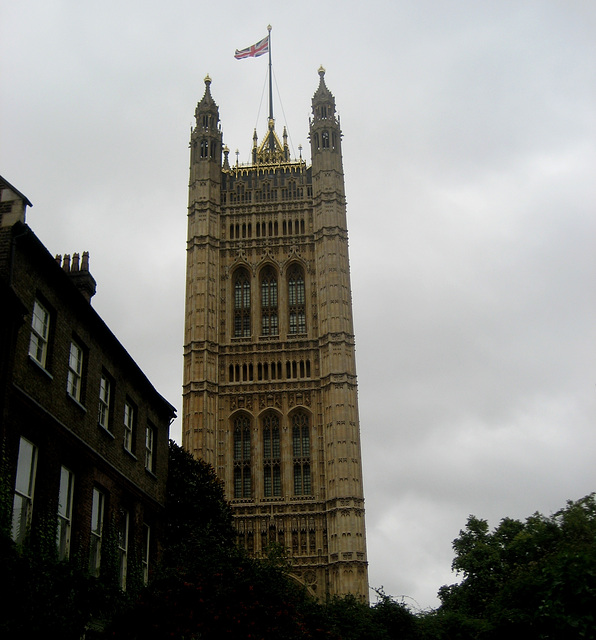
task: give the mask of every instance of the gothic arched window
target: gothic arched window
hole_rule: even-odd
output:
[[[302,411],[298,411],[292,415],[292,441],[293,455],[294,477],[294,495],[310,495],[312,490],[311,485],[310,450],[310,427],[308,415]]]
[[[278,335],[278,300],[277,277],[275,270],[268,266],[263,272],[261,278],[261,328],[263,336],[274,335]]]
[[[251,332],[250,319],[250,284],[249,275],[246,269],[240,268],[235,273],[233,282],[234,290],[234,337],[250,337]]]
[[[243,414],[238,416],[234,420],[233,440],[234,468],[234,498],[250,498],[252,494],[251,479],[251,453],[250,430],[250,418]]]
[[[276,414],[269,413],[262,419],[263,437],[264,484],[264,497],[281,496],[281,455],[280,438],[279,419]]]
[[[324,130],[321,135],[322,141],[322,148],[329,148],[329,132],[326,130]]]
[[[300,266],[295,265],[290,268],[288,276],[289,327],[289,334],[297,334],[306,333],[305,291],[304,272]]]

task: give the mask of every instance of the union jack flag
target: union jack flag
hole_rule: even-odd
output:
[[[237,59],[242,59],[252,57],[258,57],[269,52],[269,35],[263,39],[257,43],[247,48],[240,50],[236,49],[234,57]]]

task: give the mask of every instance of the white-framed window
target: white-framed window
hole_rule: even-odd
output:
[[[124,407],[124,436],[123,445],[126,450],[132,453],[134,444],[134,431],[135,413],[135,409],[132,403],[126,400]]]
[[[35,300],[33,309],[29,350],[29,355],[39,364],[45,368],[47,359],[50,319],[49,311],[46,308],[39,300]]]
[[[74,486],[74,474],[62,465],[61,469],[59,493],[58,514],[57,543],[59,559],[62,560],[68,558],[70,550],[70,543],[72,520],[73,494]]]
[[[67,391],[70,396],[79,402],[81,398],[82,372],[83,362],[83,349],[73,340],[70,345],[67,384]]]
[[[119,576],[120,586],[122,590],[126,590],[127,561],[129,538],[129,511],[121,511],[118,534],[119,558]]]
[[[33,500],[38,452],[37,447],[29,441],[21,437],[19,447],[13,504],[12,525],[12,537],[14,541],[20,544],[24,541],[26,535],[30,524],[33,506]]]
[[[153,426],[147,425],[146,429],[145,446],[145,466],[148,471],[154,472],[155,463],[154,438],[155,435]]]
[[[149,575],[150,549],[150,526],[145,523],[144,522],[142,532],[142,555],[141,559],[142,563],[143,580],[145,585],[148,583]]]
[[[94,487],[92,498],[91,536],[90,545],[89,573],[97,578],[99,575],[101,560],[101,551],[103,536],[104,513],[105,507],[105,494],[98,489]]]
[[[111,391],[111,383],[106,374],[102,374],[100,382],[99,399],[98,424],[108,430],[109,430],[110,409]]]

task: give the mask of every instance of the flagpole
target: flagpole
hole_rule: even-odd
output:
[[[269,58],[269,116],[270,120],[273,120],[273,111],[272,88],[272,68],[271,45],[271,32],[272,28],[269,24],[267,28],[268,30],[269,44],[268,48]]]

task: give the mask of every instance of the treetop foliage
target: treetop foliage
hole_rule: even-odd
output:
[[[568,501],[566,507],[549,516],[535,513],[523,521],[505,517],[492,532],[485,520],[470,515],[465,528],[453,543],[455,553],[452,568],[464,577],[459,584],[442,587],[439,592],[441,603],[439,614],[455,614],[483,622],[484,631],[475,637],[502,637],[504,633],[519,632],[530,638],[596,638],[596,632],[596,504],[595,493],[576,501]]]

